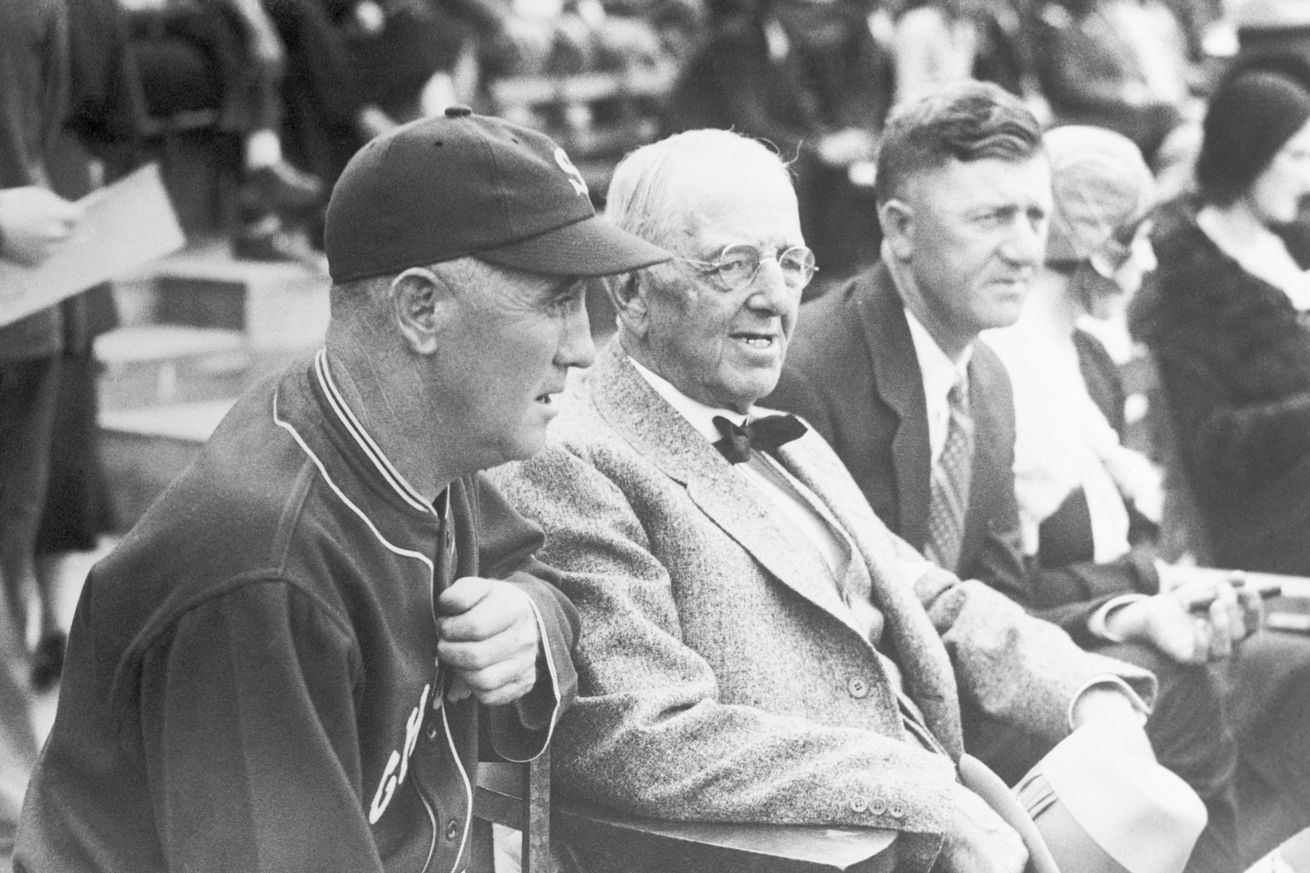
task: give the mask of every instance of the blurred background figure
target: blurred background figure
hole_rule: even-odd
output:
[[[1310,191],[1310,91],[1294,79],[1277,72],[1239,68],[1219,86],[1210,100],[1196,172],[1197,194],[1172,203],[1159,218],[1154,236],[1159,265],[1154,286],[1136,299],[1133,328],[1153,354],[1170,411],[1183,474],[1196,498],[1203,526],[1197,537],[1202,554],[1220,566],[1310,575],[1310,541],[1303,535],[1310,521],[1310,336],[1305,313],[1310,307],[1310,283],[1304,271],[1307,253],[1295,232],[1302,200]]]
[[[620,70],[680,63],[694,44],[704,12],[697,0],[506,0],[456,0],[483,25],[484,42],[481,52],[485,75],[535,75],[569,73],[591,70]]]
[[[1183,497],[1195,510],[1184,540],[1199,557],[1212,565],[1306,575],[1310,569],[1310,394],[1310,282],[1304,269],[1310,261],[1302,209],[1310,188],[1310,94],[1300,64],[1285,58],[1257,57],[1238,62],[1210,98],[1196,170],[1196,193],[1170,204],[1158,218],[1154,239],[1159,265],[1155,280],[1134,303],[1130,323],[1153,355],[1168,410],[1168,436]],[[1243,725],[1242,745],[1288,746],[1276,733],[1283,724],[1310,724],[1310,695],[1303,691],[1307,667],[1292,635],[1261,634],[1244,653],[1243,681],[1235,687],[1234,712],[1265,712],[1265,725]],[[1238,787],[1253,821],[1242,833],[1244,845],[1274,842],[1305,827],[1310,804],[1310,773],[1285,757],[1245,769]]]
[[[1086,563],[1123,562],[1134,584],[1128,591],[1154,593],[1160,589],[1149,558],[1139,565],[1128,558],[1134,544],[1148,536],[1161,520],[1161,476],[1148,458],[1122,445],[1124,394],[1116,365],[1096,338],[1078,327],[1085,316],[1105,319],[1120,315],[1126,299],[1137,291],[1156,261],[1148,238],[1154,181],[1138,149],[1129,139],[1100,127],[1068,126],[1049,131],[1043,138],[1053,165],[1055,204],[1045,259],[1016,325],[983,334],[1005,363],[1013,384],[1016,424],[1015,475],[1025,554],[1047,569]]]
[[[986,337],[1005,363],[1013,383],[1016,421],[1015,480],[1026,553],[1045,570],[1066,569],[1082,590],[1047,591],[1051,617],[1094,646],[1129,643],[1149,651],[1155,663],[1127,658],[1154,671],[1162,682],[1162,699],[1167,701],[1172,673],[1222,661],[1228,688],[1217,722],[1199,719],[1190,743],[1198,749],[1215,736],[1237,749],[1237,778],[1228,775],[1227,806],[1211,807],[1211,817],[1237,814],[1224,845],[1226,869],[1244,869],[1310,822],[1310,737],[1303,728],[1310,692],[1310,638],[1261,630],[1260,599],[1253,590],[1235,594],[1222,573],[1162,561],[1156,546],[1164,504],[1159,471],[1145,456],[1121,444],[1125,428],[1125,394],[1118,367],[1096,339],[1078,326],[1084,318],[1117,318],[1157,263],[1150,239],[1153,180],[1137,148],[1125,137],[1104,129],[1073,126],[1049,131],[1044,138],[1053,168],[1054,208],[1045,262],[1017,324]],[[1085,628],[1070,627],[1064,618],[1090,615]]]
[[[1053,124],[1084,124],[1110,128],[1132,139],[1150,163],[1166,137],[1184,121],[1189,87],[1186,40],[1169,9],[1156,0],[1037,0],[1032,20],[1031,39],[1039,86],[1051,109]]]
[[[111,287],[106,283],[63,301],[59,306],[62,323],[62,346],[49,448],[48,483],[35,543],[39,622],[29,678],[35,691],[45,691],[57,681],[62,667],[65,638],[58,615],[60,560],[69,552],[94,550],[100,534],[110,525],[99,460],[97,366],[92,353],[95,337],[117,326],[119,321]],[[145,113],[138,71],[131,53],[125,17],[115,0],[68,0],[70,69],[67,117],[45,159],[53,191],[69,200],[77,200],[131,168],[138,157],[139,136]]]
[[[286,118],[284,95],[290,60],[277,25],[258,0],[124,0],[129,17],[133,51],[139,68],[147,115],[162,122],[196,114],[212,115],[216,149],[235,164],[239,174],[238,213],[232,248],[238,257],[260,260],[293,259],[303,254],[285,229],[302,213],[314,210],[324,200],[324,181],[291,161],[304,160],[303,149],[290,149],[283,131]]]
[[[941,84],[968,78],[994,82],[1010,91],[1035,101],[1038,96],[1021,13],[1012,0],[989,2],[982,0],[909,0],[896,20],[892,46],[895,57],[896,102],[912,99]]]
[[[873,193],[873,159],[892,93],[891,54],[876,42],[869,26],[870,4],[865,0],[760,0],[750,16],[728,16],[684,69],[668,103],[668,127],[672,132],[706,127],[730,129],[769,141],[792,166],[805,238],[814,250],[821,271],[811,293],[877,260],[880,235]]]
[[[0,590],[4,600],[0,604],[0,869],[8,869],[19,806],[36,749],[27,694],[22,687],[29,679],[28,625],[30,604],[39,601],[34,559],[35,538],[45,497],[49,446],[57,393],[63,327],[59,307],[52,307],[0,328]],[[54,253],[70,237],[80,216],[80,208],[50,191],[46,158],[66,120],[70,85],[69,12],[62,0],[0,0],[0,258],[23,265],[36,265]]]

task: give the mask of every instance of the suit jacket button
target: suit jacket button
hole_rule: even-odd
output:
[[[425,730],[425,736],[430,741],[436,741],[439,731],[435,720],[430,720]]]
[[[857,795],[850,800],[850,808],[857,813],[864,813],[868,808],[868,802],[865,797]]]
[[[904,817],[906,810],[905,804],[899,800],[894,800],[889,806],[889,812],[892,817],[896,818],[900,818]]]
[[[456,839],[460,832],[459,822],[452,820],[447,825],[445,834],[447,841],[452,841]]]
[[[863,677],[856,676],[849,678],[847,687],[849,694],[856,699],[863,699],[869,694],[869,686],[867,681]]]
[[[883,815],[887,810],[887,802],[881,797],[875,797],[869,807],[870,812],[876,815]]]

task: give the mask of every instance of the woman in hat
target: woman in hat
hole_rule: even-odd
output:
[[[1150,669],[1161,682],[1156,717],[1186,726],[1162,756],[1205,800],[1210,822],[1196,850],[1206,859],[1189,870],[1241,870],[1237,852],[1236,747],[1229,724],[1223,687],[1208,665],[1231,655],[1235,643],[1247,637],[1251,597],[1240,600],[1225,578],[1169,573],[1163,581],[1148,545],[1133,546],[1145,516],[1159,522],[1161,480],[1149,460],[1120,444],[1125,401],[1114,362],[1093,336],[1077,328],[1083,315],[1114,315],[1155,264],[1144,217],[1152,201],[1154,182],[1138,147],[1121,134],[1095,126],[1066,126],[1047,132],[1043,142],[1052,167],[1053,199],[1046,262],[1037,272],[1018,324],[984,334],[1010,371],[1015,409],[1015,484],[1025,555],[1042,569],[1030,602],[1038,615],[1062,626],[1082,646]],[[1207,610],[1191,613],[1190,603],[1214,600]]]
[[[1171,415],[1183,472],[1196,499],[1202,522],[1203,551],[1216,566],[1310,575],[1310,293],[1300,219],[1301,202],[1310,192],[1310,93],[1303,82],[1281,72],[1250,67],[1226,78],[1212,96],[1203,127],[1203,140],[1196,167],[1197,196],[1162,212],[1154,237],[1159,262],[1155,286],[1136,302],[1132,326],[1153,354]]]
[[[1249,635],[1259,624],[1258,598],[1252,590],[1242,594],[1236,611],[1232,589],[1221,574],[1162,563],[1152,541],[1162,514],[1161,479],[1150,461],[1119,442],[1125,426],[1123,389],[1116,366],[1102,345],[1077,325],[1084,316],[1106,318],[1119,315],[1157,263],[1151,242],[1153,181],[1137,147],[1117,133],[1092,127],[1065,127],[1049,132],[1044,139],[1052,166],[1054,203],[1046,258],[1018,324],[987,336],[1011,371],[1016,412],[1015,484],[1028,555],[1047,569],[1062,568],[1086,585],[1085,597],[1051,595],[1052,617],[1086,645],[1142,664],[1142,651],[1166,690],[1207,662],[1224,660],[1234,681],[1218,716],[1201,710],[1200,696],[1183,705],[1195,707],[1195,744],[1236,741],[1237,838],[1225,866],[1243,868],[1310,822],[1310,736],[1303,727],[1310,702],[1310,640],[1266,631]],[[1234,815],[1220,795],[1206,796],[1211,818]],[[1218,595],[1209,613],[1190,607]]]

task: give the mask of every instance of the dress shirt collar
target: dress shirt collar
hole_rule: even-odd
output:
[[[723,436],[713,422],[714,417],[721,416],[739,426],[743,425],[749,417],[736,411],[708,406],[688,397],[668,381],[628,355],[628,360],[653,389],[694,427],[703,436],[711,443],[717,442]]]
[[[948,395],[954,385],[962,380],[967,387],[967,368],[972,352],[972,346],[968,347],[957,361],[952,361],[937,343],[913,312],[907,307],[905,312],[920,372],[924,392],[930,451],[930,457],[935,465],[944,448],[949,429],[950,407]]]
[[[936,342],[927,329],[912,311],[906,306],[905,312],[912,340],[924,382],[926,397],[931,398],[946,398],[952,386],[962,380],[967,380],[968,365],[973,351],[972,346],[967,347],[958,361],[952,361]]]

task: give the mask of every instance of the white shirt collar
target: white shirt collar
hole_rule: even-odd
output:
[[[962,379],[967,381],[967,372],[973,349],[971,345],[966,348],[958,361],[953,361],[942,349],[914,313],[906,306],[905,312],[920,369],[922,373],[927,397],[946,397],[952,386]]]
[[[723,436],[713,422],[714,417],[721,416],[740,426],[744,424],[748,417],[736,411],[708,406],[687,396],[665,379],[629,356],[628,360],[651,387],[691,424],[699,433],[712,443],[717,441]]]
[[[934,465],[944,448],[949,429],[950,407],[948,396],[953,386],[962,379],[967,386],[967,368],[972,352],[972,346],[967,348],[959,361],[952,361],[941,348],[913,312],[906,308],[905,312],[922,379],[929,436],[930,457]]]

